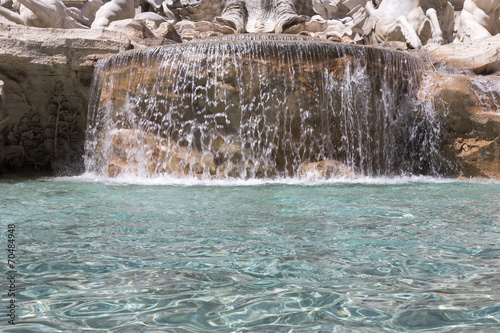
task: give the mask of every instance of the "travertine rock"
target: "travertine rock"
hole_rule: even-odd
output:
[[[81,166],[81,153],[90,83],[95,62],[107,54],[120,52],[129,48],[161,45],[175,41],[246,32],[281,32],[301,34],[338,41],[360,43],[365,37],[363,27],[370,14],[364,7],[365,0],[267,0],[263,1],[241,0],[153,0],[155,9],[160,3],[169,22],[151,13],[143,13],[141,19],[133,19],[136,13],[132,0],[119,0],[107,1],[107,10],[102,9],[93,29],[42,29],[19,26],[15,23],[37,25],[41,27],[84,28],[92,23],[97,10],[103,4],[102,0],[80,1],[77,10],[69,6],[79,1],[59,0],[21,0],[24,6],[20,14],[0,5],[0,170],[30,166],[57,168],[57,160],[66,160],[60,165]],[[383,0],[373,17],[379,22],[373,24],[371,32],[385,37],[376,41],[390,39],[382,47],[391,46],[405,50],[404,42],[416,48],[428,41],[440,41],[436,27],[441,29],[444,43],[451,42],[455,37],[455,43],[444,45],[433,44],[423,47],[424,61],[430,61],[443,73],[426,79],[420,95],[424,99],[433,99],[445,122],[448,154],[458,161],[458,166],[451,166],[464,177],[490,177],[500,179],[499,143],[500,83],[498,73],[500,69],[500,43],[499,4],[493,1],[463,0],[427,0],[400,2],[392,15],[378,15],[390,6],[392,0]],[[450,10],[461,10],[455,27]],[[479,22],[474,8],[479,8],[487,19]],[[446,69],[467,75],[444,75]],[[107,29],[101,27],[116,19]],[[231,173],[229,163],[223,171]],[[174,24],[173,14],[181,21]],[[457,39],[453,34],[453,28],[458,31]],[[323,18],[313,12],[313,3],[316,10]],[[412,31],[401,17],[405,18]]]
[[[311,180],[321,179],[340,178],[344,178],[351,179],[356,177],[354,170],[348,166],[338,161],[331,160],[317,162],[304,164],[299,169],[299,178],[305,178]]]
[[[111,30],[124,33],[128,37],[132,39],[138,39],[151,38],[155,36],[151,30],[146,26],[146,22],[143,20],[129,19],[125,19],[127,20],[122,20],[111,22],[107,30]]]
[[[212,22],[216,16],[220,16],[223,11],[225,4],[225,0],[164,0],[167,6],[178,18],[185,19],[192,21],[207,21]]]
[[[368,0],[312,0],[314,9],[315,12],[325,19],[329,20],[332,19],[343,19],[349,16],[350,12],[357,8],[362,8],[366,6]]]
[[[154,35],[157,37],[172,40],[179,43],[183,41],[182,40],[180,36],[176,30],[173,24],[169,22],[165,23],[162,23],[158,28],[158,29],[153,30]]]
[[[138,175],[141,169],[137,162],[143,156],[138,156],[137,146],[146,147],[152,152],[147,161],[141,161],[146,164],[146,169],[148,174],[140,176],[146,176],[150,174],[161,174],[163,173],[179,177],[190,175],[201,178],[204,172],[208,174],[208,170],[212,170],[215,174],[215,166],[213,160],[213,156],[209,156],[188,148],[178,146],[154,136],[153,134],[144,132],[126,129],[121,129],[113,134],[110,139],[111,145],[110,153],[111,155],[110,162],[107,166],[107,175],[111,177],[115,177],[123,173],[130,173]]]
[[[500,76],[483,77],[466,75],[441,75],[437,73],[426,73],[420,93],[420,98],[425,99],[433,98],[436,109],[443,119],[444,128],[440,129],[446,136],[446,146],[448,151],[443,153],[449,157],[456,159],[456,171],[462,178],[477,177],[500,179]]]
[[[338,41],[371,44],[399,41],[407,43],[410,48],[418,48],[429,43],[468,42],[500,33],[500,2],[488,0],[368,0],[194,0],[106,0],[89,0],[84,3],[80,0],[20,0],[20,8],[0,1],[0,23],[19,24],[40,27],[65,28],[98,28],[107,27],[114,21],[128,20],[133,18],[152,21],[158,26],[164,22],[178,23],[177,29],[184,40],[234,33],[287,33],[302,34]],[[76,2],[79,8],[67,7]],[[319,17],[328,23],[320,22]],[[135,41],[141,45],[145,43]]]
[[[175,29],[184,40],[191,40],[195,38],[204,38],[208,37],[225,35],[230,34],[234,34],[235,30],[229,26],[223,25],[206,21],[195,22],[187,21],[181,21],[173,25]]]

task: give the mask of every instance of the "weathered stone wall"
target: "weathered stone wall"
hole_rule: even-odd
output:
[[[4,81],[0,117],[0,177],[12,174],[32,174],[75,173],[83,168],[82,159],[90,85],[95,62],[109,54],[121,52],[130,47],[130,40],[120,33],[101,30],[74,30],[42,29],[19,26],[5,26],[0,24],[0,81]]]

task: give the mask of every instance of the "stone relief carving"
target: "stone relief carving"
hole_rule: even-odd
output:
[[[58,81],[55,85],[54,92],[52,96],[49,100],[46,107],[46,111],[49,116],[49,122],[45,129],[47,131],[46,136],[48,141],[44,142],[48,153],[54,153],[56,157],[60,157],[70,151],[77,149],[77,145],[83,141],[84,133],[78,126],[78,122],[81,112],[73,107],[71,102],[64,97],[64,89],[62,81]],[[53,136],[53,146],[50,141]]]
[[[18,167],[27,164],[38,166],[42,166],[46,164],[51,160],[66,159],[69,154],[83,154],[83,149],[82,145],[84,137],[84,133],[78,125],[78,121],[81,114],[64,95],[64,89],[62,81],[58,81],[55,85],[54,90],[45,107],[45,112],[34,111],[32,108],[21,117],[20,121],[16,124],[7,128],[3,131],[4,153],[4,159],[6,164],[14,167]]]
[[[43,148],[43,140],[42,127],[40,121],[40,115],[31,109],[23,115],[17,125],[14,125],[8,133],[5,142],[5,160],[7,164],[16,167],[21,166],[27,162],[37,165],[41,165],[47,162],[47,157]]]

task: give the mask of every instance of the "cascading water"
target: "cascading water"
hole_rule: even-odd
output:
[[[265,35],[237,35],[127,52],[100,61],[97,66],[92,90],[86,148],[86,171],[112,176],[121,173],[131,173],[141,176],[156,176],[167,174],[175,177],[222,178],[270,178],[303,176],[312,170],[326,177],[361,175],[372,176],[388,176],[404,174],[438,174],[439,127],[431,105],[416,100],[422,66],[420,60],[406,54],[373,48],[338,44],[299,36]]]

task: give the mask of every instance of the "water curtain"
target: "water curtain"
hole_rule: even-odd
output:
[[[418,101],[416,97],[423,65],[419,59],[406,54],[370,47],[339,44],[300,36],[260,35],[238,35],[126,52],[100,61],[96,67],[91,96],[86,148],[86,166],[88,171],[111,176],[127,173],[143,176],[162,176],[211,178],[267,178],[307,176],[309,172],[319,173],[321,177],[388,176],[404,174],[437,174],[439,125],[431,103]]]

